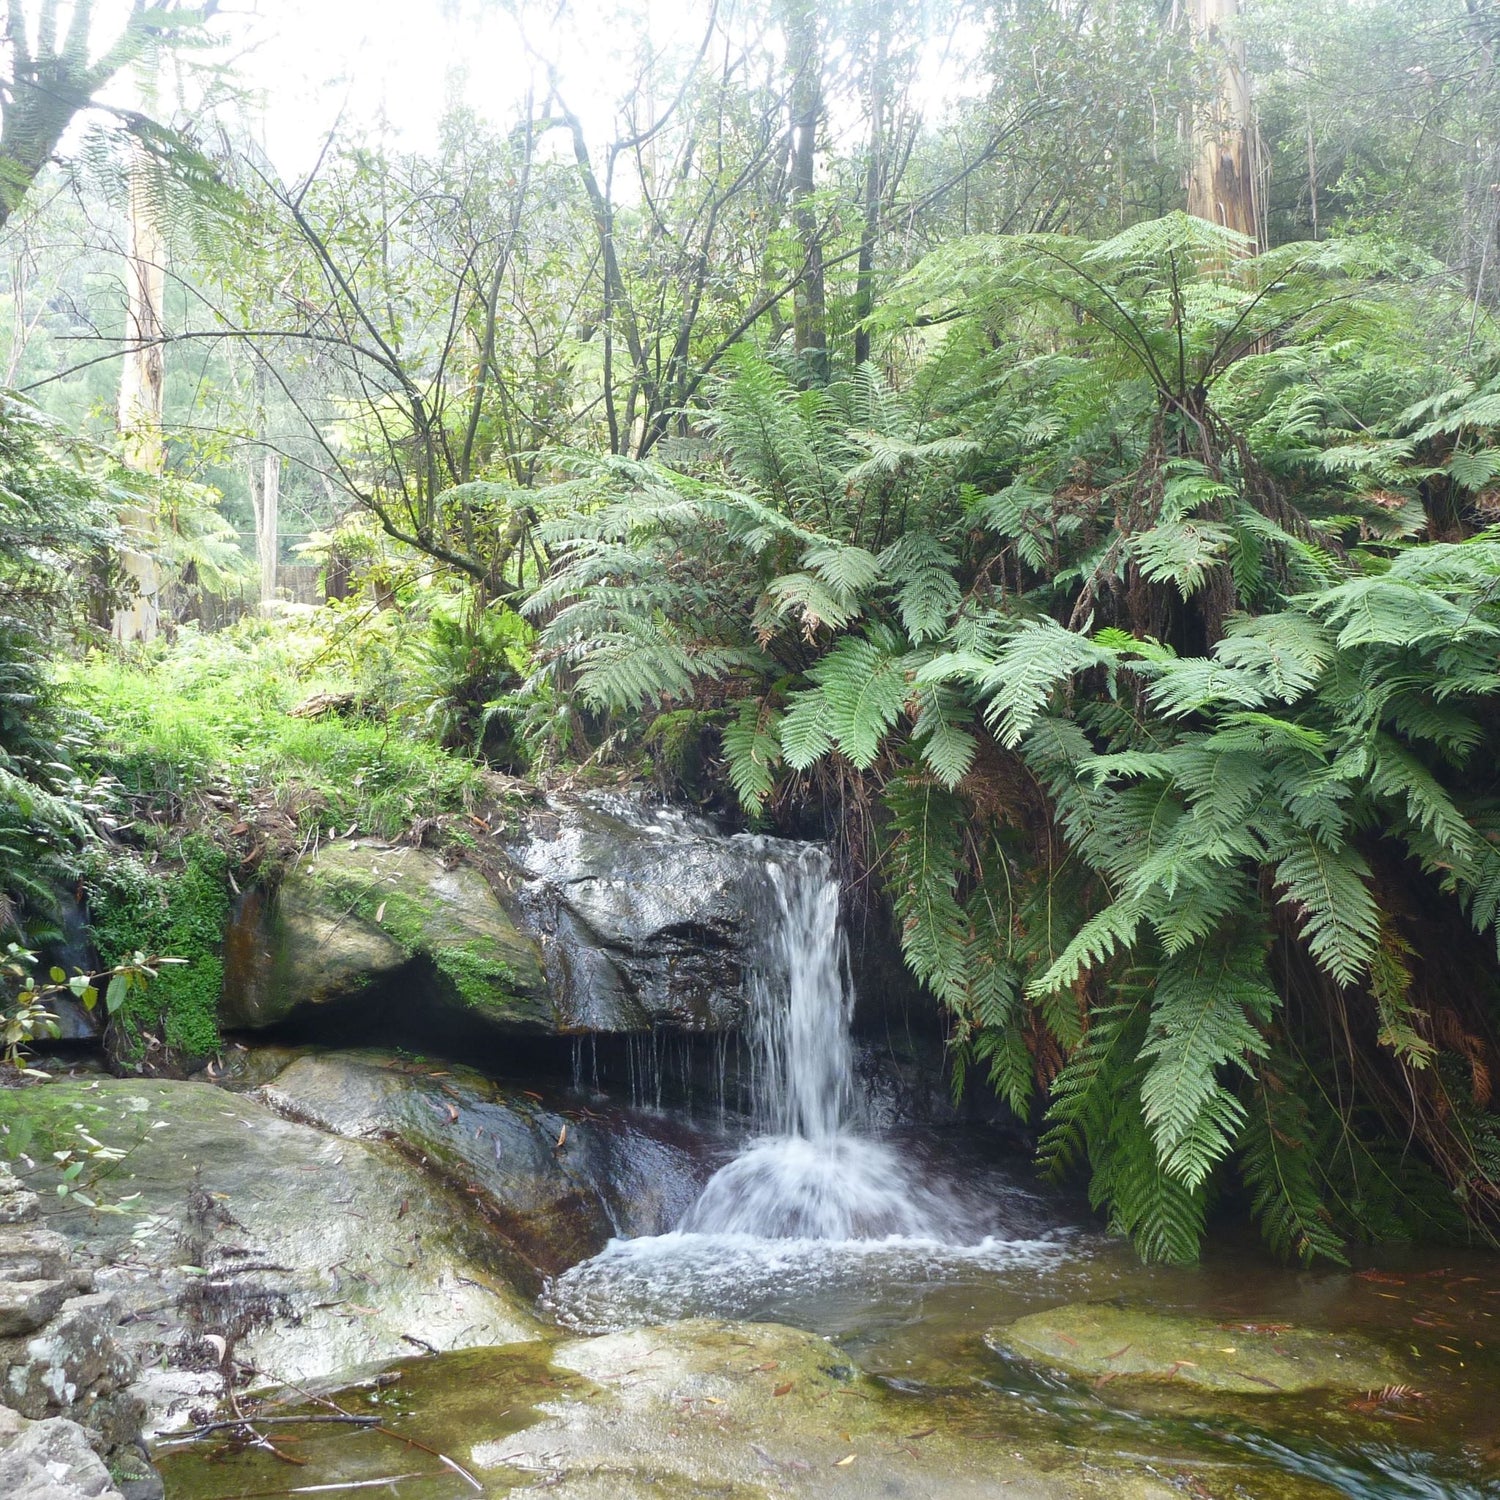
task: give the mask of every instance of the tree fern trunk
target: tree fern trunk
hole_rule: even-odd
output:
[[[162,427],[164,396],[163,306],[165,283],[165,243],[159,224],[149,162],[143,148],[137,147],[131,173],[129,199],[129,246],[127,264],[126,353],[122,370],[118,415],[124,459],[131,468],[157,477],[166,471]],[[158,632],[161,582],[159,565],[149,549],[156,527],[155,513],[148,507],[128,506],[119,513],[122,526],[140,545],[123,550],[120,564],[133,594],[115,613],[111,631],[120,642],[153,640]]]

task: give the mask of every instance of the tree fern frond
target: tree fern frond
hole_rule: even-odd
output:
[[[778,732],[781,716],[777,710],[761,700],[751,698],[743,701],[733,722],[725,727],[722,737],[729,777],[742,806],[752,814],[758,814],[775,785],[776,766],[781,762],[782,748]]]
[[[1153,1061],[1141,1084],[1141,1109],[1163,1169],[1195,1190],[1203,1184],[1216,1163],[1228,1153],[1244,1121],[1244,1109],[1217,1075],[1230,1062],[1248,1071],[1250,1058],[1266,1054],[1262,1029],[1279,1005],[1265,968],[1265,942],[1258,937],[1239,934],[1204,943],[1167,959],[1158,972],[1148,1035],[1140,1055]]]
[[[958,559],[950,549],[929,532],[914,529],[905,533],[881,554],[880,566],[895,591],[902,624],[911,640],[918,643],[940,636],[960,601],[961,595],[955,576]]]
[[[1365,860],[1350,846],[1332,850],[1310,835],[1302,834],[1276,861],[1275,880],[1283,904],[1292,907],[1311,955],[1329,976],[1341,984],[1352,984],[1367,970],[1378,940],[1380,915],[1368,884],[1370,872]]]
[[[827,711],[823,723],[844,754],[856,767],[867,768],[874,760],[883,737],[901,714],[908,693],[902,643],[890,632],[876,633],[869,639],[845,636],[807,674],[821,686]]]

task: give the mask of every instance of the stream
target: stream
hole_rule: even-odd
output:
[[[163,1440],[157,1454],[171,1500],[356,1492],[422,1500],[538,1489],[565,1495],[782,1494],[1335,1496],[1459,1500],[1500,1494],[1500,1265],[1493,1255],[1382,1250],[1347,1271],[1279,1269],[1252,1240],[1214,1239],[1198,1268],[1145,1267],[1124,1242],[1103,1235],[1076,1199],[1047,1189],[976,1130],[880,1126],[855,1082],[850,969],[832,868],[821,849],[758,840],[766,876],[755,917],[761,945],[748,986],[749,1111],[739,1123],[677,1116],[715,1142],[720,1164],[669,1231],[614,1238],[597,1254],[546,1278],[536,1306],[548,1330],[539,1341],[398,1361],[342,1393],[286,1391],[274,1409],[279,1457],[249,1445]],[[1367,1340],[1409,1376],[1381,1390],[1305,1391],[1217,1390],[1194,1383],[1186,1354],[1153,1382],[1064,1374],[1015,1355],[984,1335],[1026,1316],[1077,1303],[1198,1319],[1233,1357],[1239,1345],[1307,1330]],[[656,1119],[674,1112],[606,1098],[580,1075],[573,1092],[588,1108]],[[711,1385],[700,1356],[711,1345],[738,1384]],[[818,1356],[789,1329],[831,1341],[835,1355]],[[615,1418],[597,1415],[602,1392],[621,1404]]]

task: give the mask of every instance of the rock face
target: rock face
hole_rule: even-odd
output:
[[[750,838],[727,838],[702,821],[671,810],[647,809],[630,798],[619,796],[552,804],[530,816],[526,838],[509,849],[526,879],[520,897],[530,927],[544,937],[547,973],[560,1025],[571,1030],[630,1031],[665,1024],[691,1031],[726,1030],[739,1023],[754,887],[763,877],[764,856]]]
[[[681,1126],[615,1109],[607,1114],[551,1108],[537,1093],[504,1087],[462,1067],[418,1064],[377,1052],[340,1052],[301,1056],[260,1090],[260,1097],[280,1112],[349,1138],[393,1140],[407,1156],[456,1184],[481,1207],[518,1255],[534,1269],[552,1275],[597,1252],[612,1235],[656,1234],[675,1226],[714,1167],[705,1142]]]
[[[102,1197],[131,1198],[144,1219],[102,1216],[80,1206],[55,1214],[51,1221],[132,1321],[119,1337],[151,1370],[142,1391],[157,1411],[212,1406],[229,1374],[236,1383],[318,1379],[421,1349],[446,1349],[535,1337],[537,1324],[505,1280],[485,1227],[466,1202],[378,1143],[330,1138],[308,1125],[285,1120],[252,1098],[192,1082],[64,1080],[24,1092],[38,1160],[50,1159],[49,1139],[76,1142],[79,1126],[104,1145],[130,1153],[98,1191]],[[16,1091],[0,1090],[0,1124],[17,1118]]]
[[[139,1447],[146,1405],[128,1388],[139,1372],[135,1361],[115,1336],[119,1308],[114,1296],[94,1293],[91,1273],[73,1266],[65,1237],[39,1227],[40,1199],[0,1166],[0,1199],[7,1207],[8,1222],[0,1231],[0,1495],[16,1500],[160,1500],[161,1486]],[[123,1478],[120,1488],[111,1477],[110,1468]]]
[[[520,931],[506,906],[478,868],[462,864],[451,867],[424,850],[360,840],[333,842],[297,862],[269,904],[260,898],[238,912],[227,943],[226,987],[222,1016],[225,1026],[253,1029],[277,1024],[300,1009],[353,1001],[383,984],[398,991],[413,1006],[436,1003],[471,1014],[477,1020],[505,1030],[541,1031],[554,1025],[538,943]]]
[[[726,836],[700,820],[618,796],[553,800],[511,838],[491,841],[468,862],[450,863],[423,849],[360,840],[331,842],[295,865],[275,894],[251,893],[241,900],[226,938],[223,1026],[254,1031],[337,1011],[347,1027],[348,1007],[443,1019],[498,1036],[644,1032],[662,1026],[697,1033],[733,1030],[742,1016],[744,971],[756,933],[757,896],[764,887],[765,843],[754,838]]]
[[[1327,1390],[1363,1392],[1403,1383],[1409,1377],[1385,1351],[1360,1336],[1299,1329],[1264,1331],[1106,1304],[1071,1304],[1027,1316],[985,1335],[990,1347],[1089,1380],[1105,1377],[1121,1384],[1168,1381],[1209,1390],[1256,1395]]]

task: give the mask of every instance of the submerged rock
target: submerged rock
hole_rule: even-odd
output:
[[[296,863],[269,904],[256,900],[239,912],[225,948],[229,956],[222,1020],[226,1026],[254,1029],[274,1025],[302,1010],[355,1000],[382,983],[398,985],[410,1005],[439,1004],[462,1012],[478,1023],[508,1030],[550,1030],[554,1021],[537,942],[522,932],[484,874],[471,865],[448,865],[423,849],[358,840],[332,842]]]
[[[348,1137],[393,1140],[404,1154],[464,1189],[525,1261],[543,1273],[554,1274],[597,1252],[612,1235],[658,1234],[676,1225],[712,1169],[702,1140],[685,1127],[614,1108],[604,1113],[551,1106],[537,1093],[500,1085],[467,1068],[417,1063],[379,1052],[332,1052],[301,1056],[260,1090],[262,1098],[280,1112]]]
[[[129,1325],[118,1335],[144,1364],[165,1365],[146,1392],[156,1407],[211,1402],[228,1374],[236,1383],[323,1379],[419,1349],[447,1349],[534,1337],[538,1325],[504,1278],[485,1227],[460,1196],[431,1181],[386,1145],[334,1139],[307,1125],[284,1119],[254,1099],[198,1083],[110,1079],[58,1081],[37,1089],[0,1091],[0,1124],[29,1131],[33,1156],[46,1163],[59,1142],[76,1147],[82,1135],[128,1154],[89,1190],[106,1203],[128,1200],[132,1212],[105,1216],[70,1197],[48,1220],[94,1268],[99,1289],[117,1296]],[[48,1188],[54,1173],[43,1169],[36,1176]]]
[[[815,1335],[777,1324],[693,1320],[544,1345],[476,1350],[401,1365],[380,1410],[389,1426],[466,1467],[488,1494],[543,1492],[570,1500],[694,1500],[707,1495],[752,1500],[789,1496],[894,1496],[907,1500],[1174,1500],[1178,1465],[1123,1458],[1087,1444],[1028,1434],[1034,1414],[1023,1410],[1014,1424],[981,1408],[896,1391],[862,1373],[842,1349]],[[187,1500],[252,1493],[285,1485],[284,1472],[264,1453],[245,1451],[210,1463],[201,1452],[172,1454],[162,1462],[174,1498]],[[306,1428],[297,1452],[310,1463],[297,1477],[302,1484],[365,1485],[392,1473],[398,1446],[324,1427]],[[1194,1481],[1193,1493],[1223,1497],[1251,1493],[1280,1500],[1312,1500],[1327,1493],[1321,1486],[1292,1483],[1250,1489],[1246,1471],[1225,1466],[1214,1472],[1212,1490]]]
[[[1318,1390],[1373,1391],[1401,1383],[1408,1378],[1397,1362],[1376,1344],[1358,1335],[1274,1326],[1263,1331],[1240,1324],[1221,1325],[1203,1320],[1108,1304],[1070,1304],[1027,1316],[986,1334],[986,1342],[998,1352],[1015,1356],[1082,1378],[1115,1382],[1172,1382],[1215,1391],[1246,1394],[1295,1393]]]

